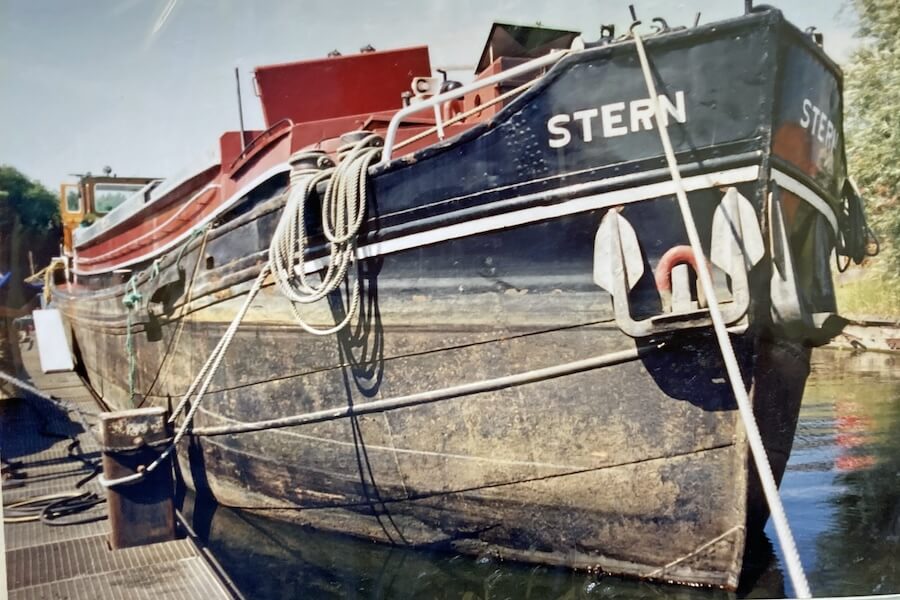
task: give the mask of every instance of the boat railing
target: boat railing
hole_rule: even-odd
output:
[[[288,118],[282,118],[276,122],[270,127],[255,137],[243,148],[241,152],[232,162],[229,167],[228,172],[233,177],[244,165],[248,163],[253,156],[276,140],[282,137],[293,129],[294,124],[292,120]]]
[[[438,134],[438,139],[443,139],[444,122],[441,116],[441,108],[443,104],[462,97],[477,90],[500,83],[543,68],[553,65],[570,52],[569,50],[558,50],[496,74],[414,103],[400,110],[393,116],[386,132],[382,157],[379,165],[385,165],[391,161],[393,150],[400,145],[396,141],[399,128],[402,122],[408,117],[416,113],[429,109],[434,110],[435,120],[434,132]],[[476,112],[480,112],[485,106],[479,106]]]
[[[150,194],[165,180],[161,179],[153,179],[139,189],[129,194],[127,198],[117,206],[104,214],[100,214],[98,219],[89,225],[76,228],[73,234],[76,245],[80,245],[119,224],[144,207],[150,200]]]

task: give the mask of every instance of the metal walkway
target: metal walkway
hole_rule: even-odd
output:
[[[108,531],[104,503],[76,516],[81,519],[93,516],[99,519],[88,523],[59,526],[49,526],[39,521],[5,523],[0,543],[5,555],[8,593],[11,600],[55,598],[98,600],[117,598],[162,600],[167,599],[201,600],[232,599],[234,595],[203,552],[191,538],[114,551],[109,549],[106,538]],[[95,477],[78,489],[76,485],[93,471],[88,465],[100,459],[100,452],[95,440],[52,403],[20,393],[18,398],[0,400],[0,454],[3,460],[2,500],[5,507],[26,498],[74,490],[104,494]],[[74,373],[42,375],[38,366],[36,352],[23,345],[22,358],[34,386],[56,397],[80,404],[86,413],[96,413],[98,409],[90,393]],[[75,436],[80,443],[73,449],[70,436]]]

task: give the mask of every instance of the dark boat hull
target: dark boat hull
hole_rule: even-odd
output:
[[[185,480],[210,489],[221,502],[324,528],[397,544],[446,545],[462,551],[679,582],[736,588],[748,528],[760,528],[766,514],[748,458],[745,435],[696,284],[684,284],[680,309],[665,306],[656,276],[666,252],[687,244],[670,172],[662,166],[658,132],[631,118],[627,135],[614,123],[628,102],[637,115],[644,93],[633,46],[623,42],[569,56],[493,118],[456,137],[368,171],[372,189],[358,246],[362,309],[349,328],[329,337],[308,336],[295,324],[290,304],[270,282],[257,295],[196,415],[195,430],[349,407],[514,375],[635,349],[637,356],[538,380],[392,410],[252,433],[191,437],[179,457]],[[715,265],[712,275],[778,480],[787,461],[809,362],[807,342],[828,336],[823,327],[835,309],[828,265],[837,225],[833,210],[844,174],[843,155],[836,145],[826,154],[796,126],[810,87],[816,104],[840,115],[840,75],[814,45],[772,11],[722,24],[653,38],[646,45],[674,101],[671,130],[703,245]],[[69,319],[85,376],[106,401],[117,408],[178,402],[227,328],[264,262],[284,201],[283,172],[218,219],[216,226],[135,278],[142,304],[129,316],[122,299],[134,290],[110,273],[55,290],[55,299]],[[310,322],[327,327],[345,317],[345,296],[334,292],[327,301],[301,308]],[[602,141],[575,122],[594,109],[608,118]],[[303,268],[316,271],[326,251],[315,234]],[[132,399],[126,336],[134,334],[136,383]],[[815,85],[796,89],[796,74],[812,73]],[[717,220],[731,200],[746,211]],[[568,140],[552,126],[568,122]],[[775,62],[784,53],[792,57],[784,69]],[[620,78],[600,86],[602,72]]]
[[[537,280],[531,289],[507,286],[502,268],[491,279],[471,272],[448,290],[441,278],[420,277],[414,287],[391,281],[423,258],[422,249],[364,262],[362,272],[379,275],[365,280],[363,313],[356,328],[325,338],[308,335],[292,323],[288,303],[273,286],[265,287],[254,302],[197,414],[196,427],[253,421],[363,403],[509,375],[641,347],[647,352],[637,359],[525,385],[376,414],[278,430],[192,439],[180,456],[182,474],[191,485],[209,488],[220,502],[319,527],[398,544],[441,545],[468,553],[492,553],[505,558],[731,588],[736,587],[749,515],[765,512],[751,487],[746,442],[716,344],[709,332],[685,332],[652,340],[633,340],[614,325],[607,295],[570,277],[565,292]],[[150,392],[136,402],[169,405],[180,398],[228,325],[256,268],[229,269],[230,275],[202,274],[190,285],[195,311],[134,326],[138,390]],[[809,358],[801,343],[774,342],[746,332],[733,337],[756,406],[780,477],[789,451]],[[122,285],[114,292],[93,292],[93,303],[59,294],[89,380],[109,404],[129,408]],[[596,227],[596,215],[587,215],[573,223],[560,220],[539,227],[545,235],[558,228],[589,253],[590,235],[578,242],[581,221]],[[249,215],[246,224],[211,235],[207,248],[242,237],[265,216]],[[508,265],[520,244],[495,244],[494,264]],[[341,315],[340,303],[333,303],[313,321],[326,322]],[[199,253],[199,239],[183,261],[189,276]]]

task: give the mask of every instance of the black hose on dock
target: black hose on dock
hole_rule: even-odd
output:
[[[107,518],[105,514],[60,521],[62,518],[89,510],[95,506],[105,502],[105,499],[92,492],[72,491],[31,497],[4,505],[4,523],[21,523],[41,520],[44,524],[52,526],[60,526],[89,523]]]

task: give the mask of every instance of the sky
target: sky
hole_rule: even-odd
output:
[[[250,82],[254,66],[321,57],[335,48],[347,55],[368,44],[380,49],[428,44],[433,67],[463,67],[450,74],[467,81],[494,21],[548,26],[584,32],[586,40],[597,39],[601,24],[614,23],[620,33],[631,23],[627,4],[634,3],[639,18],[664,17],[671,26],[691,24],[697,11],[706,23],[742,14],[742,0],[269,0],[0,0],[0,164],[9,164],[54,190],[64,181],[73,181],[72,173],[100,173],[107,164],[120,176],[167,177],[179,172],[216,148],[220,133],[238,128],[234,67],[241,71],[245,126],[249,129],[263,129],[262,113]],[[825,49],[839,64],[846,61],[858,41],[854,36],[857,21],[849,0],[768,0],[802,29],[814,24],[825,36]]]

